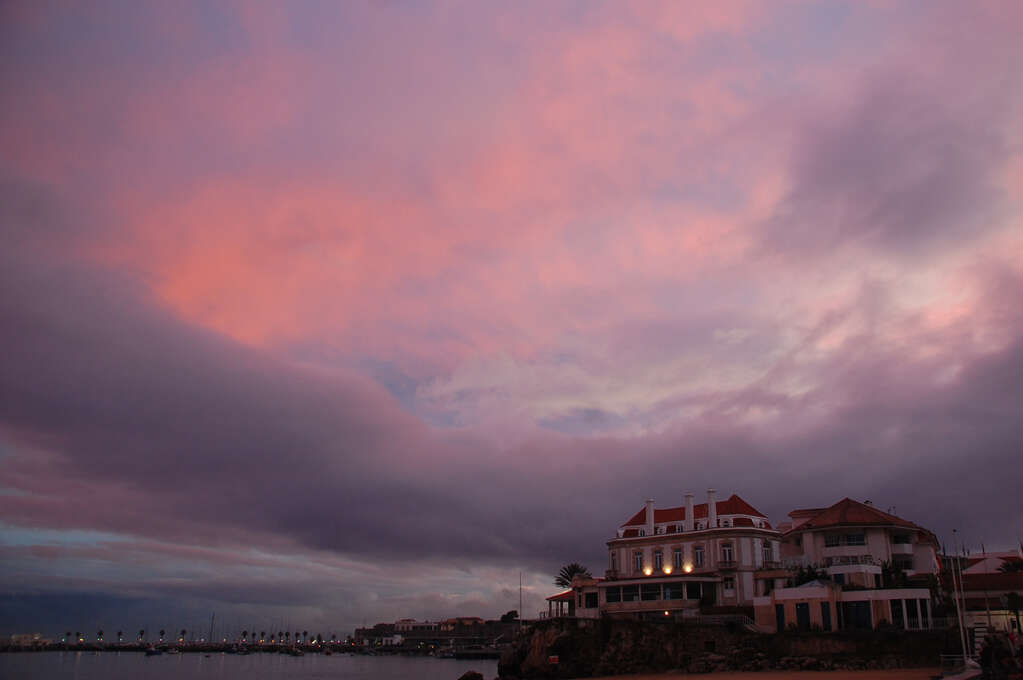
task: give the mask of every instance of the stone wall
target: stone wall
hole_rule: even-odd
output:
[[[942,631],[835,633],[790,633],[767,635],[750,632],[740,626],[703,626],[684,624],[661,624],[604,619],[597,621],[562,620],[542,622],[525,631],[522,638],[502,656],[498,668],[500,678],[572,678],[676,670],[692,672],[709,672],[718,670],[827,669],[893,668],[937,665],[941,653],[953,653],[957,638]]]

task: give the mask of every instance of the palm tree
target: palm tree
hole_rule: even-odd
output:
[[[302,636],[303,640],[308,641],[308,632],[304,630],[302,632]]]
[[[588,569],[584,566],[578,563],[573,562],[562,567],[554,581],[555,585],[565,588],[571,587],[572,578],[577,575],[589,578],[591,575]]]
[[[266,632],[264,631],[260,631],[260,640],[261,642],[266,639]]]

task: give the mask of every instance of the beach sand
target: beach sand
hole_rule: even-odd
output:
[[[673,680],[679,678],[702,678],[706,680],[788,680],[792,678],[803,680],[928,680],[941,674],[940,668],[849,671],[775,671],[753,672],[718,672],[702,674],[670,673],[612,676],[606,676],[589,680]]]

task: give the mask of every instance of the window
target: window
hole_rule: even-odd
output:
[[[643,555],[641,551],[636,551],[634,554],[634,571],[641,572],[643,568]]]
[[[640,529],[639,532],[639,536],[642,537],[646,535],[645,529]]]
[[[721,557],[722,561],[726,562],[730,562],[734,561],[734,556],[733,547],[731,543],[724,543],[721,547]]]
[[[668,600],[679,600],[683,599],[683,583],[665,583],[663,589],[663,599]]]
[[[892,564],[896,569],[907,570],[913,570],[913,558],[910,556],[894,556],[892,560]]]
[[[892,538],[892,544],[910,544],[911,542],[910,536],[907,534],[895,534]]]
[[[735,590],[735,579],[732,577],[727,577],[723,579],[723,588],[726,592]]]
[[[628,585],[622,587],[622,602],[633,602],[639,600],[639,585]]]
[[[824,601],[820,602],[821,612],[821,626],[824,631],[831,631],[830,602]]]
[[[843,573],[832,574],[832,579],[835,584],[840,585],[845,585],[845,574]]]
[[[660,584],[652,584],[644,583],[641,587],[641,599],[644,601],[655,601],[661,599]]]
[[[654,551],[654,570],[661,570],[663,567],[663,554],[661,550]]]
[[[765,564],[771,562],[773,558],[772,546],[771,546],[770,542],[764,541],[762,548],[762,559]]]
[[[620,587],[608,587],[605,592],[605,598],[606,602],[611,603],[617,603],[621,601],[622,595]]]
[[[904,628],[903,601],[900,599],[894,599],[890,601],[891,621],[896,628]]]
[[[617,551],[612,551],[610,554],[610,568],[613,572],[617,570]]]
[[[785,630],[785,620],[784,605],[780,604],[776,604],[775,607],[776,624],[777,632],[781,632]]]
[[[699,582],[691,582],[686,584],[686,598],[690,600],[700,600],[702,597],[702,584]]]
[[[809,603],[805,602],[796,603],[796,612],[797,626],[801,631],[809,630],[810,626]]]
[[[693,561],[695,567],[702,567],[704,564],[704,546],[695,546],[693,550]]]
[[[836,547],[840,545],[840,536],[837,534],[826,534],[825,537],[825,547]]]
[[[673,554],[673,564],[676,569],[681,569],[683,566],[683,552],[681,548],[675,548]]]
[[[865,538],[864,534],[861,533],[857,534],[846,534],[846,544],[852,546],[861,546],[865,545]]]
[[[585,595],[585,608],[589,609],[593,609],[598,607],[598,597],[596,592],[587,592]]]
[[[920,628],[918,602],[916,599],[906,599],[905,602],[907,612],[908,624],[908,628]]]

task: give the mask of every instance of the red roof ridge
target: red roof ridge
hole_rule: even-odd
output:
[[[726,499],[716,501],[717,515],[752,515],[766,520],[767,517],[738,495],[734,493]],[[654,509],[654,524],[661,524],[667,522],[681,522],[685,519],[685,506]],[[644,507],[631,517],[622,527],[643,526],[646,522],[646,508]],[[708,517],[707,502],[694,504],[694,519],[702,519]]]
[[[924,530],[914,523],[878,509],[872,505],[856,501],[850,498],[846,497],[831,506],[820,511],[809,519],[790,530],[792,532],[842,525],[870,525],[887,524]]]

